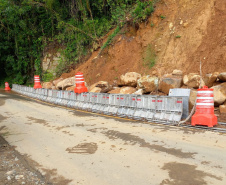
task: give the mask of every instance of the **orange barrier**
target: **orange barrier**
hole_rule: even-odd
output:
[[[79,93],[79,94],[81,93],[88,92],[88,90],[86,86],[85,85],[84,76],[83,78],[83,73],[79,72],[77,72],[75,76],[75,82],[76,86],[74,90],[75,93]]]
[[[35,75],[34,78],[34,89],[42,88],[41,84],[40,83],[40,79],[39,75]]]
[[[10,91],[12,89],[9,87],[9,83],[7,82],[5,82],[5,89],[6,91]]]
[[[214,116],[214,102],[213,93],[213,89],[208,89],[207,85],[206,87],[205,85],[202,89],[198,89],[197,95],[196,106],[196,112],[192,117],[191,124],[192,126],[201,125],[212,127],[217,124],[217,118],[215,114]]]

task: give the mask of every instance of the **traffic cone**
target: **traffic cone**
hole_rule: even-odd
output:
[[[41,84],[40,83],[40,79],[39,75],[35,75],[34,78],[34,89],[42,88]]]
[[[77,72],[75,76],[75,82],[76,86],[74,90],[75,93],[79,93],[79,94],[81,93],[88,92],[88,90],[86,86],[85,85],[84,76],[83,78],[83,73],[79,72]]]
[[[9,87],[9,83],[7,82],[5,82],[5,89],[6,91],[10,91],[12,89]]]
[[[217,118],[215,114],[214,116],[214,102],[213,89],[208,89],[207,85],[206,87],[205,85],[202,89],[198,89],[197,95],[196,106],[196,113],[192,116],[191,125],[193,126],[198,125],[202,125],[210,127],[212,127],[217,124]]]

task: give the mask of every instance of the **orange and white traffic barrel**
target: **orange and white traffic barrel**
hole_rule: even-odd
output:
[[[86,86],[85,85],[84,76],[83,78],[83,73],[79,72],[77,72],[75,76],[75,82],[76,86],[74,90],[75,93],[79,93],[79,94],[81,93],[88,92],[88,90]]]
[[[12,89],[9,87],[9,83],[7,82],[5,82],[5,89],[6,91],[10,91]]]
[[[207,85],[206,87],[205,85],[202,89],[198,89],[196,103],[196,111],[194,115],[192,116],[191,123],[192,126],[198,125],[202,125],[206,126],[211,127],[215,126],[217,123],[217,118],[215,114],[214,113],[214,100],[213,89],[208,89]]]
[[[42,88],[40,81],[40,79],[39,75],[35,75],[34,78],[34,89]]]

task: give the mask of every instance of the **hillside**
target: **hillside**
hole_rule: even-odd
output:
[[[221,72],[226,71],[226,26],[225,22],[226,18],[226,0],[170,0],[158,2],[154,13],[149,17],[147,21],[135,26],[128,26],[122,29],[123,34],[118,34],[111,45],[102,51],[99,57],[97,57],[99,50],[93,52],[90,58],[86,61],[79,65],[69,73],[62,74],[63,78],[74,76],[77,71],[83,72],[85,77],[86,82],[90,85],[101,80],[112,82],[118,79],[119,76],[127,72],[134,71],[142,74],[146,74],[162,76],[163,74],[170,73],[175,69],[181,69],[185,74],[199,72],[201,60],[202,64],[202,74],[217,72]],[[151,62],[155,64],[153,68],[149,66]]]

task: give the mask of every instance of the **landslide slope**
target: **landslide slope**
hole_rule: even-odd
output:
[[[96,58],[99,51],[95,51],[87,61],[81,64],[75,69],[69,73],[61,75],[63,78],[74,76],[75,72],[80,71],[84,73],[85,79],[89,85],[100,80],[112,82],[118,79],[119,76],[127,72],[134,71],[143,74],[156,74],[160,76],[166,73],[170,73],[175,69],[181,69],[185,74],[193,72],[199,72],[201,60],[203,73],[220,72],[226,71],[226,0],[169,0],[167,1],[160,1],[156,6],[155,12],[151,15],[147,21],[142,23],[138,26],[128,26],[124,28],[123,33],[116,36],[113,43],[102,51],[98,58]],[[155,62],[154,67],[149,68],[149,61]]]

